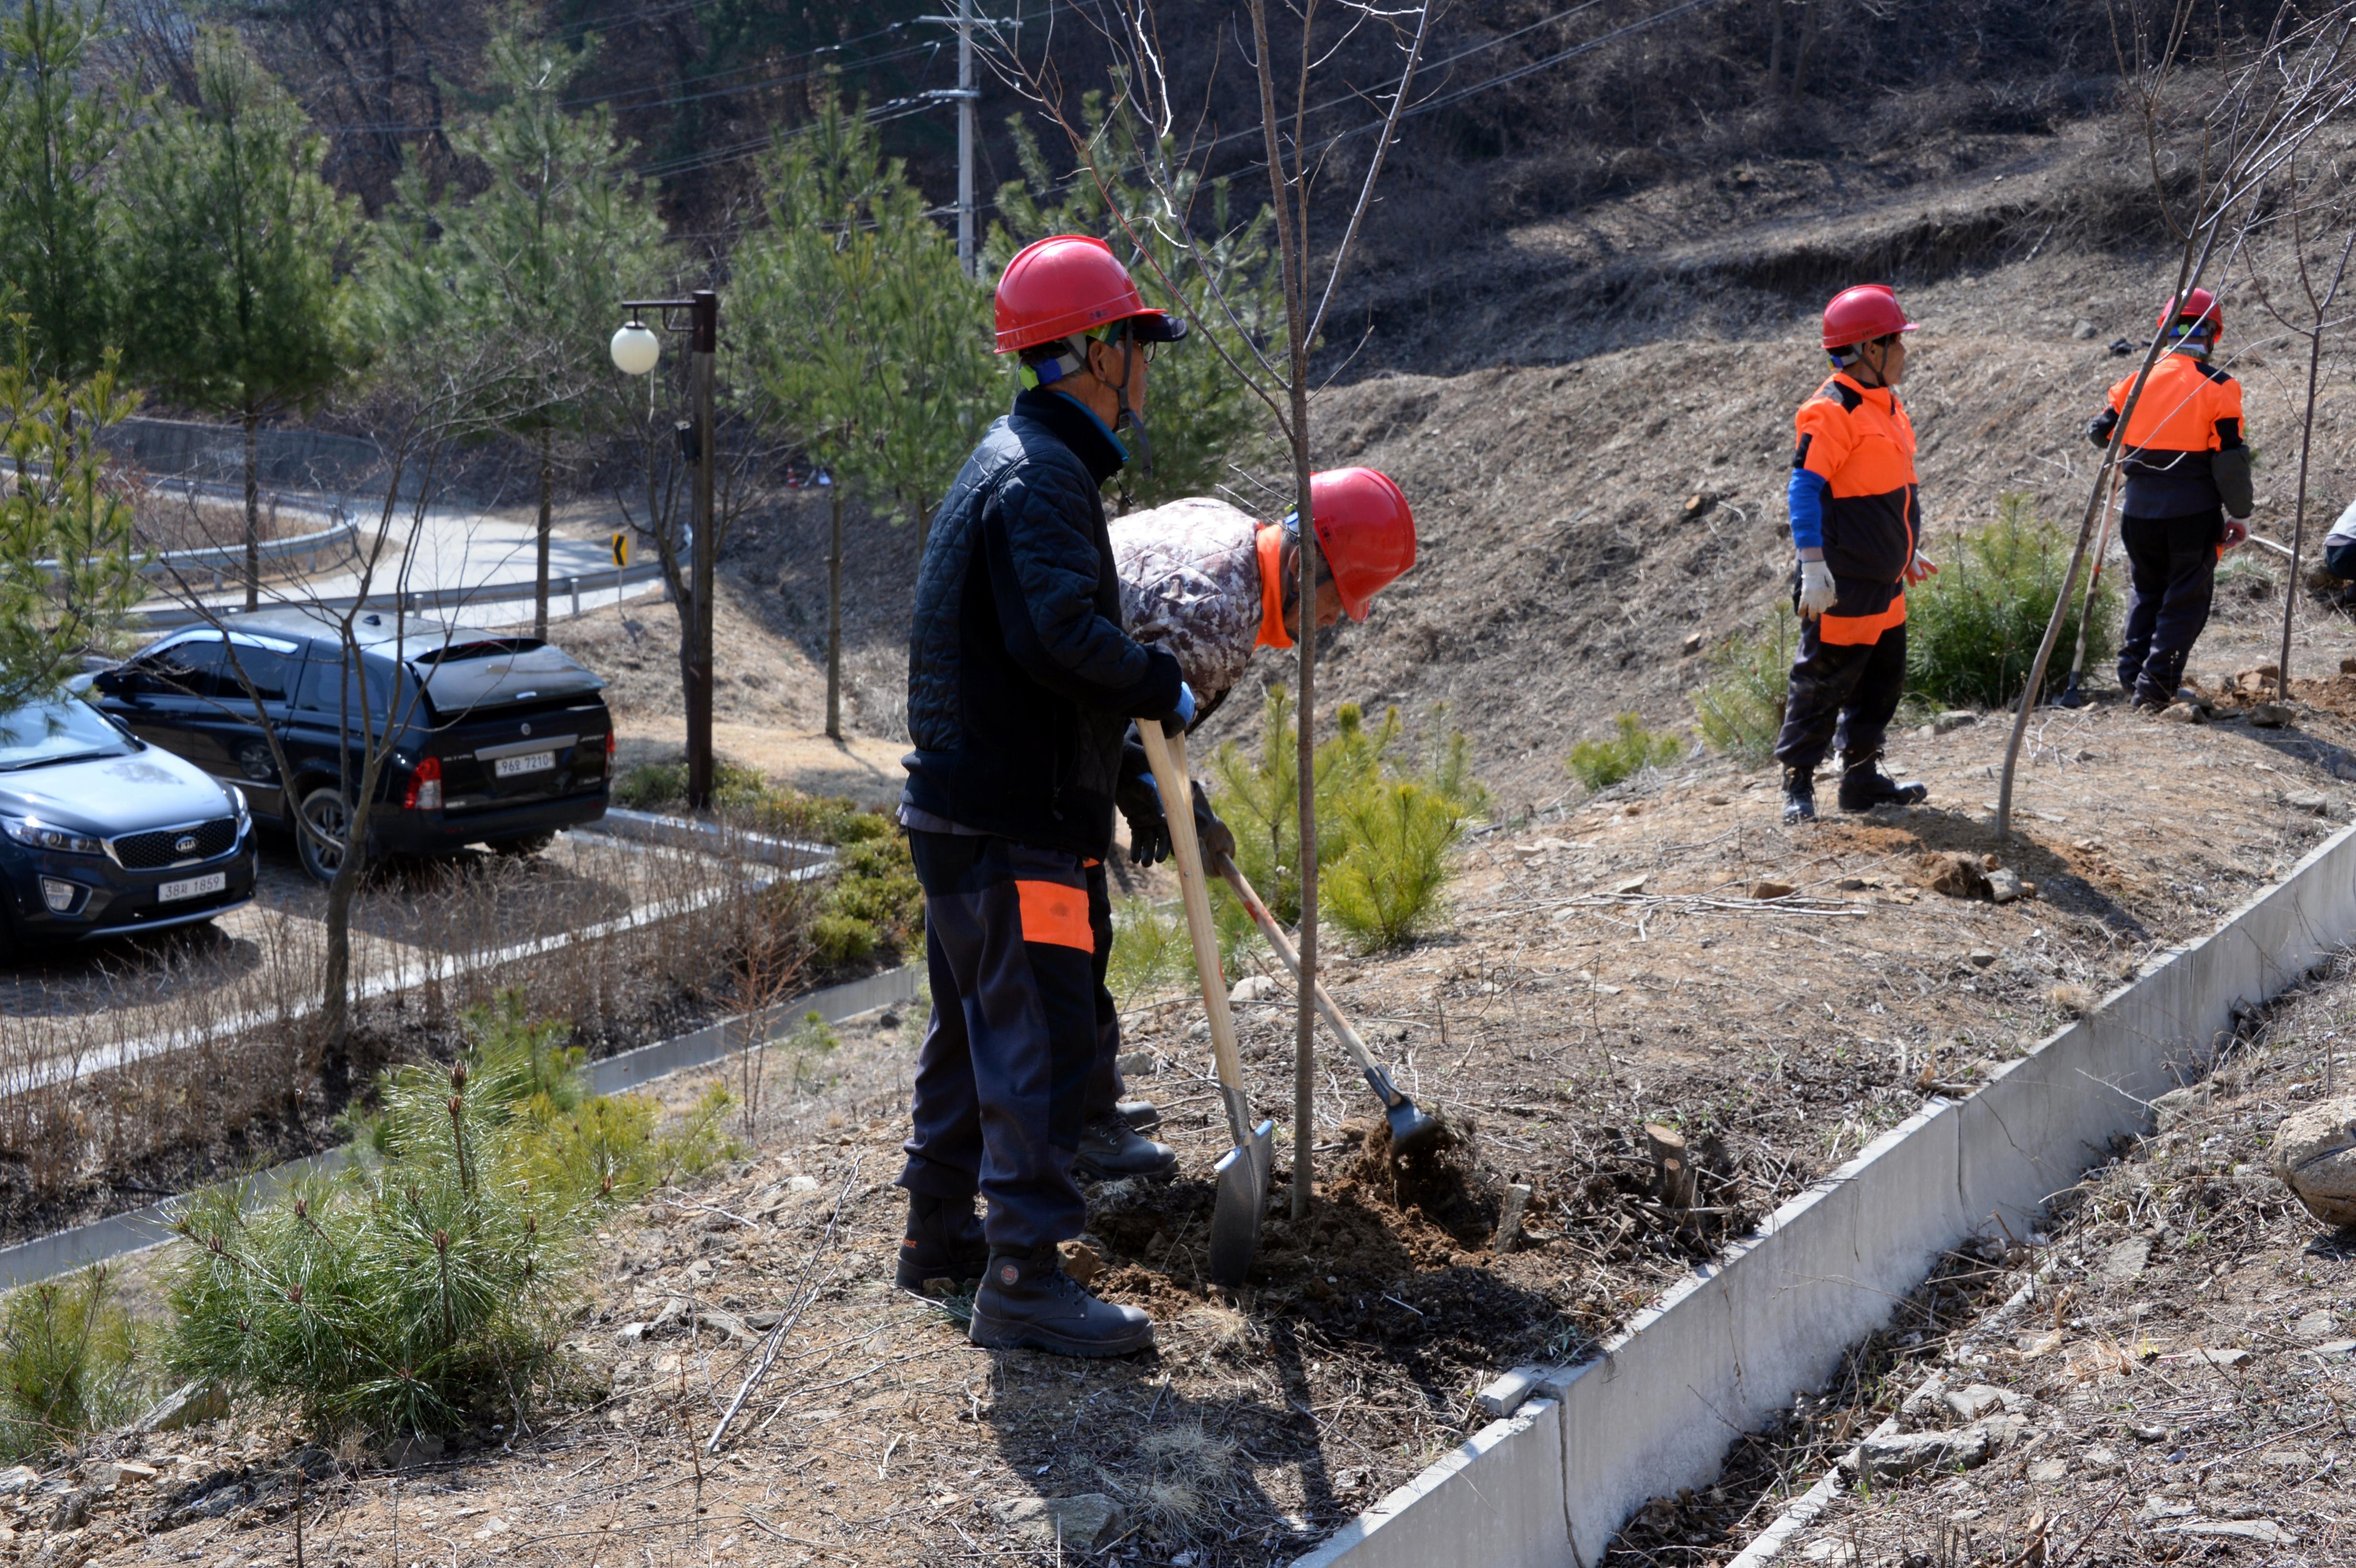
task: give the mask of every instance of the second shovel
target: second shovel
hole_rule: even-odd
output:
[[[1231,1287],[1242,1285],[1256,1253],[1269,1186],[1274,1138],[1273,1121],[1255,1122],[1241,1083],[1240,1064],[1227,991],[1192,809],[1193,797],[1183,734],[1165,737],[1158,721],[1141,720],[1137,724],[1165,811],[1190,937],[1209,1022],[1215,1068],[1235,1146],[1215,1167],[1215,1193],[1206,1269],[1214,1282]]]

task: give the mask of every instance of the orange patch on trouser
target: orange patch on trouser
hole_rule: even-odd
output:
[[[1044,880],[1018,880],[1013,882],[1018,894],[1022,933],[1023,941],[1068,946],[1093,953],[1095,944],[1088,916],[1088,897],[1086,889]]]
[[[1905,623],[1908,614],[1902,590],[1882,613],[1860,616],[1847,616],[1826,613],[1820,619],[1819,638],[1823,643],[1837,645],[1863,645],[1877,643],[1883,633]]]

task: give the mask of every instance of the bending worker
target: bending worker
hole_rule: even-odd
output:
[[[1794,602],[1803,620],[1797,658],[1791,672],[1786,714],[1773,754],[1783,765],[1785,823],[1815,819],[1814,774],[1828,750],[1837,746],[1844,761],[1837,804],[1851,813],[1927,799],[1926,785],[1894,782],[1880,770],[1886,731],[1902,694],[1906,658],[1904,587],[1931,576],[1937,567],[1920,553],[1921,517],[1912,424],[1895,393],[1907,360],[1903,334],[1914,330],[1889,287],[1867,284],[1839,293],[1824,312],[1822,341],[1835,371],[1801,406],[1795,417],[1797,438],[1787,494],[1793,537],[1798,556]]]
[[[2242,391],[2233,377],[2208,363],[2222,335],[2222,308],[2210,290],[2195,289],[2179,307],[2172,297],[2158,321],[2168,350],[2152,368],[2121,440],[2119,461],[2126,475],[2120,535],[2130,562],[2131,599],[2117,657],[2119,680],[2138,708],[2158,710],[2177,701],[2184,667],[2211,612],[2215,568],[2222,552],[2244,541],[2253,504],[2250,453],[2242,437]],[[2130,374],[2111,388],[2107,409],[2088,425],[2088,436],[2097,446],[2109,446],[2136,378]]]
[[[1061,1269],[1055,1244],[1080,1233],[1085,1204],[1071,1174],[1097,1044],[1096,997],[1103,978],[1098,934],[1110,926],[1105,872],[1128,721],[1191,720],[1196,706],[1172,653],[1142,645],[1121,630],[1119,592],[1099,489],[1130,457],[1118,432],[1140,424],[1153,347],[1183,337],[1185,324],[1147,306],[1126,270],[1099,240],[1059,235],[1031,244],[1010,261],[995,290],[997,351],[1020,354],[1023,390],[984,435],[940,505],[919,568],[910,646],[908,775],[900,812],[926,901],[927,969],[934,1004],[917,1068],[902,1185],[911,1202],[897,1277],[904,1287],[980,1275],[968,1332],[972,1342],[1087,1356],[1119,1355],[1152,1345],[1147,1314],[1098,1299]]]
[[[1269,527],[1217,498],[1188,498],[1123,517],[1110,526],[1126,631],[1141,644],[1173,653],[1199,705],[1190,728],[1200,725],[1227,698],[1258,648],[1290,649],[1301,634],[1299,513]],[[1396,483],[1374,469],[1348,468],[1311,476],[1312,509],[1319,542],[1315,620],[1319,628],[1334,624],[1344,614],[1363,623],[1376,593],[1414,565],[1416,540],[1412,513]],[[1079,1157],[1080,1168],[1092,1176],[1160,1176],[1175,1173],[1175,1155],[1138,1135],[1159,1121],[1149,1102],[1122,1102],[1118,1013],[1108,991],[1098,990],[1098,1043]],[[1150,867],[1172,853],[1167,821],[1141,744],[1132,748],[1117,802],[1128,822],[1132,862]],[[1199,779],[1193,804],[1205,857],[1233,853],[1233,835],[1213,812]],[[1106,956],[1111,944],[1108,926],[1101,938]]]

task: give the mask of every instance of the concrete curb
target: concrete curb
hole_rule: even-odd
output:
[[[724,844],[757,847],[781,858],[796,858],[801,863],[822,864],[830,869],[838,854],[835,847],[787,839],[737,830],[719,822],[609,805],[603,816],[570,830],[574,832],[598,834],[636,842],[701,850]]]
[[[2272,997],[2335,953],[2356,930],[2356,827],[2340,830],[2206,937],[2172,950],[2083,1019],[2049,1038],[1965,1101],[1935,1100],[1669,1291],[1582,1365],[1546,1370],[1530,1381],[1540,1398],[1489,1427],[1295,1562],[1295,1568],[1416,1568],[1454,1558],[1498,1568],[1592,1568],[1621,1525],[1650,1498],[1710,1483],[1739,1435],[1762,1428],[1800,1390],[1820,1386],[1847,1348],[1882,1324],[1948,1248],[1998,1224],[2025,1236],[2051,1196],[2109,1155],[2111,1138],[2150,1129],[2149,1102],[2208,1065],[2237,1008]]]
[[[703,1029],[586,1064],[593,1091],[602,1095],[621,1093],[669,1074],[716,1061],[735,1051],[773,1040],[814,1009],[830,1024],[916,997],[925,976],[923,965],[911,965],[810,993],[755,1014],[723,1019]],[[0,1290],[12,1289],[167,1242],[180,1199],[177,1198],[0,1249]],[[263,1201],[292,1181],[338,1170],[348,1155],[347,1145],[255,1172],[249,1179],[252,1200]]]

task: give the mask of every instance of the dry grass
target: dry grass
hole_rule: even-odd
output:
[[[574,856],[387,866],[374,874],[355,917],[353,967],[358,1009],[352,1082],[391,1059],[455,1050],[460,1015],[509,987],[522,987],[534,1015],[569,1019],[594,1054],[632,1047],[711,1013],[765,1004],[793,987],[809,968],[809,886],[780,879],[804,868],[798,852],[740,835],[712,852],[588,837]],[[155,943],[102,959],[102,1002],[92,1006],[85,976],[53,1007],[42,1007],[38,986],[20,986],[0,1029],[0,1210],[20,1235],[121,1208],[247,1163],[304,1153],[332,1140],[337,1104],[322,1080],[323,1051],[313,1027],[327,933],[306,912],[279,908],[240,922],[240,936]]]

